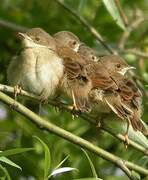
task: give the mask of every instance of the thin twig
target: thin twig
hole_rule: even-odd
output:
[[[123,51],[124,53],[128,53],[133,54],[139,57],[146,58],[148,58],[148,53],[143,52],[135,48],[131,48],[133,49],[124,49]]]
[[[125,47],[125,45],[128,40],[128,39],[133,31],[138,28],[140,24],[146,20],[147,20],[147,17],[144,17],[144,16],[140,14],[141,15],[137,15],[139,16],[137,17],[133,20],[134,21],[130,23],[127,29],[127,31],[124,31],[118,44],[118,46],[120,49],[124,49]]]
[[[115,3],[119,11],[121,17],[124,23],[125,27],[127,27],[128,23],[128,19],[121,6],[119,0],[115,0]]]
[[[40,117],[36,114],[21,104],[17,102],[16,101],[5,94],[1,92],[0,93],[0,100],[6,104],[12,107],[13,106],[14,110],[20,113],[29,119],[35,124],[40,127],[47,130],[47,131],[51,132],[60,137],[63,138],[68,141],[81,147],[86,149],[95,154],[98,156],[102,157],[104,159],[113,163],[125,172],[125,173],[129,178],[129,179],[133,180],[135,179],[132,175],[130,170],[128,168],[135,170],[140,173],[146,175],[148,175],[148,170],[132,163],[128,161],[126,161],[106,151],[101,148],[96,146],[89,142],[69,132],[59,127]],[[12,105],[14,105],[15,102],[15,106]]]
[[[132,147],[146,155],[148,155],[148,150],[142,146],[133,141],[129,139],[129,145],[133,146]],[[65,105],[62,103],[55,101],[51,101],[50,99],[49,103],[54,106],[59,107],[57,108],[63,109],[67,111],[71,112],[72,109],[71,106]],[[101,127],[102,129],[112,135],[116,138],[119,139],[119,140],[124,142],[125,140],[124,136],[120,134],[115,134],[112,130],[107,127],[103,127],[105,126]],[[6,93],[9,93],[14,94],[14,88],[6,85],[0,84],[0,91],[2,91]],[[80,114],[80,117],[83,119],[96,126],[97,122],[90,117],[88,116],[90,115]],[[23,96],[34,99],[35,100],[39,101],[39,97],[27,92],[23,90],[21,92],[21,96]]]
[[[87,28],[92,35],[100,42],[109,53],[113,54],[117,54],[118,53],[114,50],[109,46],[108,46],[102,37],[95,28],[88,23],[78,12],[71,8],[60,0],[55,0],[55,2],[56,2],[60,5],[66,10],[72,14],[76,19],[78,21]]]
[[[1,19],[0,20],[0,27],[4,27],[10,29],[14,31],[15,31],[19,32],[17,31],[21,32],[25,32],[28,28],[27,28],[23,26],[18,25],[14,23]]]

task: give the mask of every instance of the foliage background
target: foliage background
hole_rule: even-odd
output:
[[[63,165],[76,168],[80,171],[69,172],[54,179],[68,179],[92,177],[92,174],[89,163],[81,149],[58,137],[52,134],[39,129],[35,125],[28,121],[22,116],[3,104],[4,103],[0,103],[0,150],[11,149],[17,147],[35,147],[36,150],[19,155],[11,156],[10,159],[17,164],[22,167],[22,172],[12,167],[5,165],[12,178],[16,180],[19,179],[25,180],[26,179],[43,179],[44,159],[43,150],[39,142],[35,141],[31,136],[35,135],[39,137],[50,147],[52,160],[51,166],[53,168],[69,154],[68,160]],[[44,0],[40,1],[34,0],[2,0],[0,8],[0,19],[6,20],[26,27],[42,27],[51,35],[58,31],[65,30],[71,31],[80,37],[81,40],[98,50],[99,54],[109,53],[96,40],[88,30],[74,17],[54,0]],[[93,25],[104,38],[106,40],[107,44],[119,51],[124,58],[131,64],[137,68],[135,73],[143,79],[142,83],[145,85],[148,80],[148,58],[136,55],[132,53],[127,53],[126,50],[130,48],[135,48],[144,53],[148,53],[148,21],[144,21],[132,32],[125,45],[126,48],[121,50],[118,45],[124,32],[115,22],[109,13],[101,0],[65,0],[64,2],[74,9],[92,25]],[[78,118],[72,120],[71,115],[66,112],[57,112],[52,106],[45,106],[43,116],[59,126],[71,132],[84,138],[114,154],[121,156],[121,157],[134,162],[139,162],[143,155],[132,148],[125,149],[123,144],[108,134],[97,130],[89,124]],[[0,84],[7,84],[6,75],[6,69],[12,57],[19,49],[19,43],[16,38],[14,31],[0,26]],[[106,180],[127,179],[123,172],[112,164],[88,152],[96,169],[98,176]],[[137,17],[136,13],[140,13],[144,16],[146,16],[148,11],[147,0],[130,0],[132,1],[122,0],[121,5],[129,21],[129,26]],[[143,119],[148,123],[148,105],[146,96],[144,96],[143,104],[144,108]],[[27,107],[36,112],[38,112],[38,106],[36,102],[26,100],[25,103]],[[145,86],[144,92],[147,92],[148,87]],[[23,97],[18,99],[22,102],[24,101]]]

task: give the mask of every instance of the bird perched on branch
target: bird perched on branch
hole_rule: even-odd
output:
[[[128,65],[123,59],[116,55],[108,55],[110,56],[105,56],[100,58],[100,61],[107,70],[109,72],[110,76],[116,84],[118,86],[118,90],[111,94],[105,97],[105,100],[111,109],[122,119],[127,121],[127,130],[125,134],[125,137],[128,142],[128,133],[129,125],[131,124],[134,130],[137,131],[137,130],[142,132],[143,134],[148,135],[148,131],[147,130],[144,126],[141,119],[142,109],[142,94],[134,82],[125,76],[126,72],[131,69],[135,69],[135,68]]]
[[[52,37],[42,29],[40,28],[33,28],[24,33],[18,33],[19,37],[21,40],[22,48],[19,53],[10,63],[7,71],[7,75],[9,83],[14,86],[18,85],[25,90],[40,96],[41,102],[49,98],[47,97],[54,95],[56,89],[59,83],[59,81],[63,75],[64,69],[62,60],[56,53],[56,43],[53,37]]]
[[[135,69],[134,68],[128,65],[123,59],[116,55],[110,55],[101,57],[98,59],[95,53],[91,48],[84,46],[80,46],[80,48],[78,52],[82,55],[87,57],[90,61],[94,61],[97,62],[98,60],[98,65],[100,65],[100,67],[95,66],[96,70],[94,70],[93,76],[95,77],[96,81],[100,79],[99,84],[98,82],[97,86],[93,85],[94,89],[91,90],[89,94],[90,100],[91,103],[94,109],[100,111],[103,107],[104,111],[102,112],[109,112],[108,107],[119,117],[122,119],[127,121],[127,130],[125,134],[125,139],[128,144],[128,138],[127,134],[128,134],[129,125],[131,124],[134,130],[143,132],[146,136],[148,133],[141,120],[141,115],[142,107],[141,102],[142,96],[140,91],[133,82],[129,79],[125,77],[126,72],[131,69]],[[106,72],[106,76],[103,77],[105,78],[99,79],[104,76],[103,75],[104,72]],[[105,81],[106,77],[107,77],[108,81]],[[101,85],[104,84],[104,87],[99,85]],[[98,71],[99,73],[96,72]]]
[[[86,70],[86,65],[87,67],[88,62],[84,60],[81,56],[70,48],[69,48],[65,46],[65,47],[58,48],[57,54],[63,59],[64,71],[64,75],[60,84],[60,88],[73,102],[73,106],[74,110],[78,110],[82,112],[88,112],[90,108],[89,106],[88,99],[88,95],[92,87],[91,79],[89,77]]]

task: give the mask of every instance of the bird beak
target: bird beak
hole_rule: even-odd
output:
[[[135,69],[137,68],[130,66],[129,66],[124,68],[120,71],[118,71],[120,74],[124,76],[128,70]]]
[[[33,40],[25,33],[19,32],[18,34],[18,38],[22,40],[23,39]]]

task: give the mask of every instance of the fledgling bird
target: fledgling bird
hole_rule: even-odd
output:
[[[108,107],[119,117],[124,120],[127,120],[128,125],[127,128],[125,135],[126,140],[128,141],[127,136],[128,132],[129,124],[131,124],[134,130],[143,132],[146,136],[148,133],[141,121],[141,111],[142,113],[141,96],[142,96],[140,91],[132,81],[128,79],[124,76],[126,72],[130,69],[134,69],[131,67],[122,59],[118,56],[114,55],[109,55],[107,56],[101,57],[101,61],[99,58],[98,63],[103,65],[104,70],[109,76],[116,85],[117,88],[110,88],[110,87],[106,89],[101,88],[98,88],[91,90],[90,95],[90,100],[94,106],[92,107],[97,110],[100,111],[100,109],[104,109],[104,113],[105,112],[109,113]],[[91,48],[87,47],[80,46],[81,50],[77,51],[80,52],[84,57],[86,53],[86,55],[91,61],[95,59],[95,63],[97,58],[92,57],[96,54],[92,53],[92,52]],[[103,68],[98,68],[98,72],[101,69]],[[101,73],[97,76],[100,77],[100,74],[102,75],[102,73]],[[87,49],[87,52],[84,51]],[[97,72],[97,70],[93,73]],[[101,106],[100,102],[102,102]]]
[[[148,135],[148,131],[147,130],[144,126],[141,119],[142,109],[142,94],[134,82],[125,76],[125,73],[130,69],[134,69],[134,68],[123,63],[122,59],[117,57],[117,56],[112,55],[113,59],[110,58],[112,57],[107,56],[100,59],[101,62],[104,66],[109,72],[111,77],[117,85],[118,86],[118,90],[114,93],[107,97],[105,99],[107,103],[114,112],[122,119],[126,120],[127,122],[127,130],[125,134],[125,138],[128,139],[128,133],[129,125],[131,124],[134,130],[137,131],[137,130],[142,132],[143,134]]]
[[[88,62],[84,60],[81,56],[70,48],[69,48],[65,46],[64,47],[58,48],[57,54],[63,59],[64,70],[64,74],[62,80],[60,84],[60,88],[73,102],[73,106],[74,110],[78,110],[82,112],[88,112],[90,109],[88,101],[88,94],[92,87],[92,84],[90,79],[87,73],[86,68]]]
[[[19,37],[20,37],[22,46],[23,46],[19,53],[10,63],[8,67],[7,73],[7,77],[10,84],[14,86],[18,85],[23,89],[40,96],[41,101],[47,100],[49,96],[53,96],[61,78],[63,75],[64,69],[62,60],[56,53],[56,43],[53,37],[52,37],[42,29],[40,28],[33,28],[24,33],[18,33]]]
[[[55,40],[57,45],[57,48],[63,47],[67,47],[75,51],[76,52],[77,52],[81,43],[79,39],[76,35],[71,32],[67,31],[60,31],[56,33],[52,36],[56,39]]]

